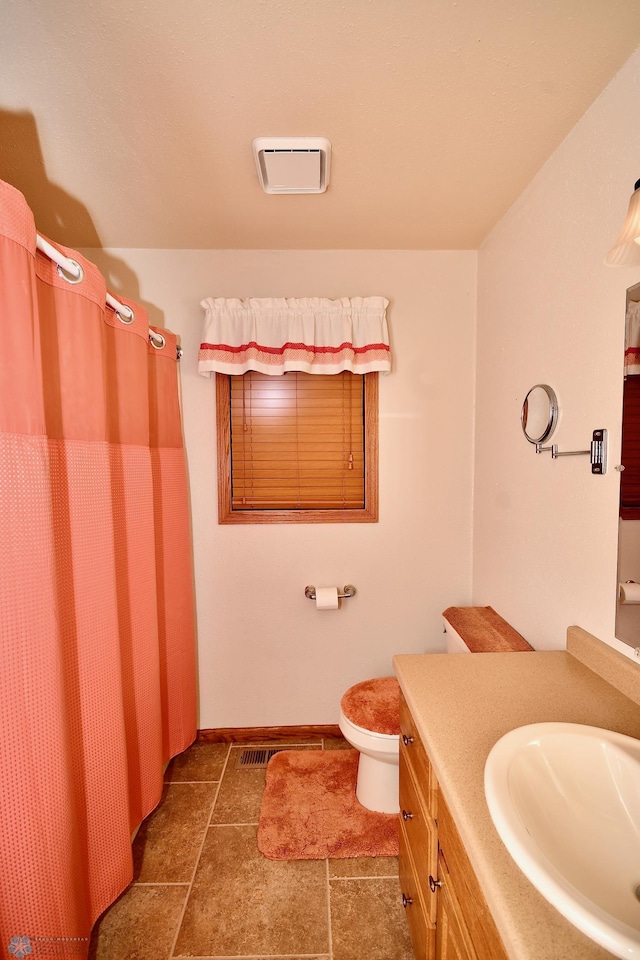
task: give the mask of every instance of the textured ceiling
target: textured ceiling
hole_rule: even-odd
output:
[[[631,0],[182,0],[1,0],[0,69],[0,175],[26,193],[41,231],[71,246],[316,249],[320,248],[475,249],[640,42],[640,1]],[[331,183],[325,195],[267,196],[258,185],[251,146],[254,136],[326,136],[333,144]]]

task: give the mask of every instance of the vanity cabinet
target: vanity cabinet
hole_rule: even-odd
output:
[[[438,844],[435,817],[437,798],[437,788],[432,778],[432,770],[408,711],[404,717],[401,709],[400,783],[399,871],[402,901],[405,908],[416,960],[431,960],[435,957],[436,889],[433,880],[437,874]]]
[[[410,712],[401,694],[400,713],[401,738],[400,751],[400,862],[399,871],[402,899],[405,907],[416,960],[508,960],[506,953],[456,827],[445,802]]]

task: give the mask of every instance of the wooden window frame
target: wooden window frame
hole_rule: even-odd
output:
[[[231,393],[229,376],[216,373],[217,462],[218,472],[218,524],[303,523],[357,523],[378,521],[378,373],[364,374],[364,411],[365,507],[356,509],[290,509],[244,510],[232,509],[231,498]]]

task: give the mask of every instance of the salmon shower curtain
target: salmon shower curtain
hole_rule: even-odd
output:
[[[135,318],[130,322],[105,306],[105,281],[96,267],[74,252],[58,248],[83,266],[84,280],[71,284],[48,258],[36,253],[35,220],[21,193],[0,182],[0,956],[31,957],[86,957],[92,923],[132,880],[131,832],[161,799],[163,764],[191,743],[195,735],[195,678],[193,598],[185,465],[178,398],[175,338],[163,331],[164,346],[152,347],[144,309],[128,301]]]

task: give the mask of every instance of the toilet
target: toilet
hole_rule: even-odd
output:
[[[360,753],[357,778],[356,795],[360,804],[369,810],[386,813],[397,813],[399,808],[398,794],[399,772],[399,686],[396,677],[382,677],[361,682],[348,689],[343,696],[340,709],[339,726],[344,738]]]
[[[346,740],[360,752],[357,777],[356,796],[362,806],[373,811],[385,813],[397,813],[399,809],[398,789],[399,781],[399,685],[395,677],[382,677],[363,681],[353,686],[346,691],[341,701],[339,727]],[[444,618],[443,622],[446,635],[447,653],[470,652],[460,635]]]
[[[356,796],[362,806],[372,811],[387,813],[397,813],[399,809],[399,686],[395,677],[383,677],[361,682],[348,689],[342,698],[339,721],[340,730],[347,741],[360,752],[357,777]],[[532,650],[527,641],[490,607],[451,607],[444,611],[443,618],[447,653],[512,652]],[[449,620],[454,621],[468,639],[467,643]]]

